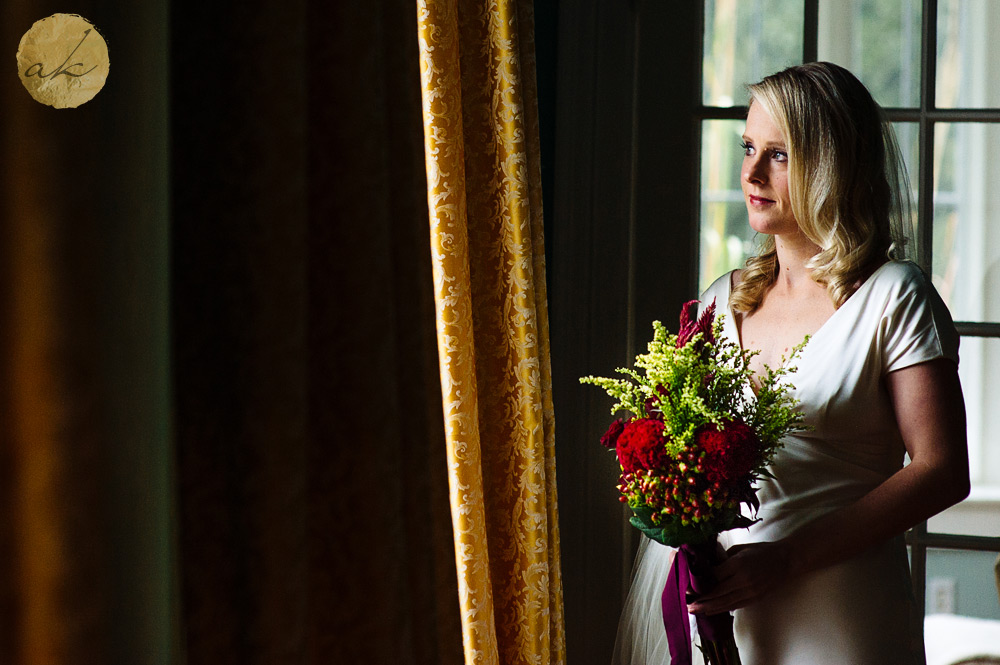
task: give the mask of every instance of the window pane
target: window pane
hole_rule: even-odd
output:
[[[994,570],[997,554],[992,552],[938,550],[927,551],[927,570],[925,636],[926,652],[928,665],[965,662],[981,662],[969,660],[975,656],[1000,655],[1000,608]]]
[[[961,340],[959,369],[966,406],[970,475],[973,486],[970,497],[961,503],[930,519],[927,527],[932,532],[985,536],[1000,536],[1000,446],[995,445],[1000,438],[1000,410],[995,408],[995,396],[1000,388],[1000,374],[993,369],[1000,366],[1000,339],[965,337]]]
[[[1000,532],[1000,489],[993,487],[974,487],[970,497],[961,503],[928,520],[928,531],[935,533],[990,537],[996,537]]]
[[[916,241],[917,233],[917,214],[919,203],[919,191],[916,187],[919,183],[919,124],[914,122],[894,122],[892,124],[908,178],[910,189],[911,226],[907,240],[906,256],[911,259],[915,259],[917,255]]]
[[[942,123],[935,126],[933,280],[956,320],[1000,322],[1000,190],[994,182],[1000,159],[1000,124]]]
[[[996,65],[1000,56],[1000,48],[995,37],[1000,29],[1000,3],[995,0],[939,0],[937,30],[938,35],[937,56],[936,105],[941,108],[965,108],[1000,107],[1000,69]]]
[[[706,0],[703,73],[703,101],[706,106],[743,106],[747,101],[744,85],[758,81],[765,76],[800,62],[802,57],[803,4],[800,0]]]
[[[744,120],[707,120],[702,125],[701,204],[699,290],[703,291],[719,276],[732,269],[741,267],[753,248],[754,231],[749,227],[740,181],[740,169],[742,161],[741,139],[745,126]]]
[[[819,6],[818,59],[837,63],[852,71],[869,89],[880,105],[890,107],[919,107],[920,77],[921,3],[910,0],[820,0]]]
[[[996,409],[996,396],[1000,390],[1000,372],[995,371],[1000,365],[1000,339],[963,337],[961,341],[959,370],[966,407],[970,475],[973,486],[971,496],[960,504],[929,520],[928,529],[933,532],[988,536],[1000,536],[1000,445],[1000,409]]]
[[[969,445],[971,478],[974,485],[991,487],[995,490],[993,498],[996,508],[1000,508],[1000,448],[997,444],[1000,439],[1000,411],[996,408],[996,397],[1000,392],[1000,372],[996,371],[1000,364],[1000,339],[992,338],[962,337],[960,347],[960,365],[959,370],[966,404],[967,426]],[[1000,536],[1000,510],[996,510],[993,517],[994,528],[989,535]]]

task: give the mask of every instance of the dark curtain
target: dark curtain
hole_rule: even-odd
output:
[[[436,357],[414,3],[226,2],[80,2],[70,7],[14,0],[0,6],[0,41],[13,51],[31,23],[58,11],[75,11],[94,22],[110,44],[111,72],[105,90],[79,109],[54,110],[32,101],[15,75],[0,77],[0,161],[4,174],[0,204],[0,406],[0,662],[33,665],[92,663],[458,663],[462,655]]]
[[[414,2],[387,0],[381,4],[293,2],[175,3],[170,14],[175,46],[171,62],[173,249],[172,293],[182,625],[189,663],[448,663],[462,660],[436,354],[422,142]]]
[[[81,0],[70,9],[93,21],[110,46],[111,73],[103,90],[91,101],[76,109],[54,109],[35,102],[23,89],[12,58],[22,36],[36,21],[68,8],[61,2],[10,0],[0,4],[0,45],[12,57],[0,79],[0,370],[0,662],[13,664],[168,663],[177,656],[171,620],[173,601],[170,540],[171,454],[169,445],[167,121],[166,58],[166,3],[111,3]]]

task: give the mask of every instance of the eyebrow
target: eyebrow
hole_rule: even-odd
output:
[[[764,142],[762,145],[763,148],[768,149],[778,149],[787,151],[787,148],[783,142],[778,143],[770,142]],[[754,143],[754,140],[745,134],[744,133],[741,137],[744,142]]]

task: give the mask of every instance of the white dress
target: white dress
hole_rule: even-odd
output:
[[[824,514],[851,503],[869,492],[903,466],[904,448],[885,383],[886,373],[940,357],[958,361],[958,336],[948,310],[926,276],[911,262],[884,263],[814,334],[796,362],[797,372],[787,377],[810,430],[787,437],[771,468],[776,479],[759,482],[760,522],[749,528],[723,533],[723,545],[777,540]],[[905,546],[901,535],[842,563],[817,571],[773,591],[753,605],[735,612],[736,637],[743,665],[910,665],[924,662],[922,632],[912,597]],[[633,583],[620,623],[614,663],[625,665],[663,665],[670,662],[658,599],[673,557],[673,550],[643,538],[633,574]],[[703,307],[716,299],[717,311],[726,313],[724,334],[735,342],[739,338],[728,303],[731,273],[719,278],[701,297]]]

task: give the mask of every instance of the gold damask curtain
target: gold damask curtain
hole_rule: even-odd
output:
[[[426,159],[440,367],[449,463],[450,494],[466,663],[564,663],[565,654],[554,457],[554,440],[542,229],[532,5],[530,0],[417,0]]]

